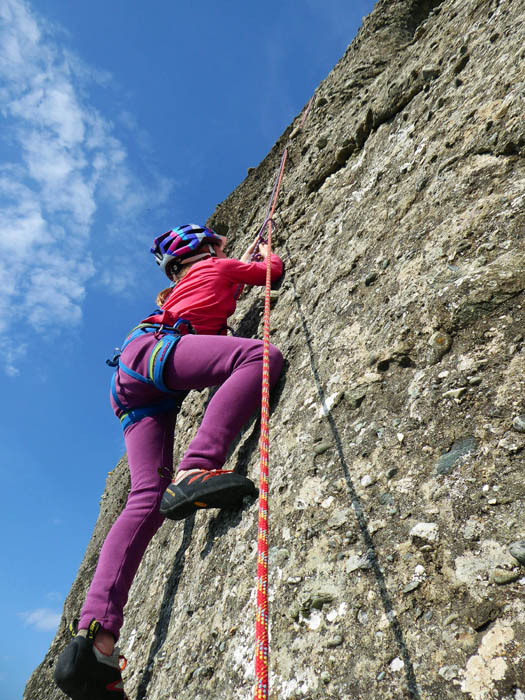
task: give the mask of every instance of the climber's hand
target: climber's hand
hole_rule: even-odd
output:
[[[254,241],[250,244],[239,261],[246,263],[250,263],[252,255],[256,248],[258,243],[259,237],[257,236]],[[267,245],[261,242],[258,246],[258,252],[263,259],[265,259],[267,255]]]

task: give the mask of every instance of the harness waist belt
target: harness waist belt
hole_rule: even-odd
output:
[[[164,382],[164,366],[169,356],[182,336],[194,332],[190,322],[183,319],[178,319],[174,326],[165,326],[153,323],[141,323],[130,332],[123,343],[122,348],[108,364],[117,367],[111,382],[111,388],[112,396],[119,409],[123,412],[120,418],[123,430],[146,417],[169,411],[179,411],[183,401],[189,392],[185,390],[174,391],[169,389]],[[155,387],[170,396],[166,400],[152,405],[129,407],[119,398],[116,386],[116,380],[120,371],[137,380]],[[148,374],[145,376],[125,365],[121,359],[121,354],[127,345],[145,333],[154,333],[158,340],[151,351],[148,361]]]

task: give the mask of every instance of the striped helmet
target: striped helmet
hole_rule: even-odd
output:
[[[156,238],[150,251],[155,255],[156,262],[171,280],[173,274],[183,265],[211,255],[215,257],[216,253],[214,246],[218,246],[221,251],[226,243],[226,238],[217,234],[211,229],[194,224],[186,224],[169,231]],[[204,252],[199,250],[202,244],[207,244],[208,251]]]

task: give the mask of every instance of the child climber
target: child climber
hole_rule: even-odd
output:
[[[242,285],[264,285],[266,274],[266,262],[249,262],[256,249],[263,261],[267,255],[267,246],[254,242],[239,260],[227,258],[224,252],[225,239],[208,228],[191,224],[176,228],[155,239],[151,252],[174,286],[160,293],[157,302],[162,307],[137,326],[125,340],[112,383],[111,403],[123,426],[132,486],[124,509],[107,536],[72,640],[58,658],[54,681],[72,700],[128,700],[122,683],[117,642],[129,589],[146,548],[165,517],[178,521],[203,508],[230,508],[240,504],[244,496],[258,493],[251,480],[234,472],[222,470],[230,444],[246,420],[255,412],[260,401],[263,347],[260,340],[227,336],[226,320],[234,311]],[[172,484],[175,418],[185,395],[192,389],[200,390],[219,385],[207,407],[204,417],[179,466]],[[276,347],[270,346],[270,380],[273,385],[279,377],[283,357]],[[271,281],[282,276],[282,262],[276,254],[271,256]]]

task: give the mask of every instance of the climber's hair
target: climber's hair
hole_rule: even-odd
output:
[[[166,301],[170,294],[173,290],[174,288],[171,286],[164,289],[159,292],[156,298],[156,303],[158,307],[162,307],[162,306]]]
[[[168,287],[164,289],[159,292],[156,298],[156,303],[158,307],[161,307],[165,302],[173,290],[174,286],[173,284]],[[166,273],[173,282],[177,282],[177,274],[181,268],[180,264],[174,264],[175,261],[171,261],[166,268]]]

